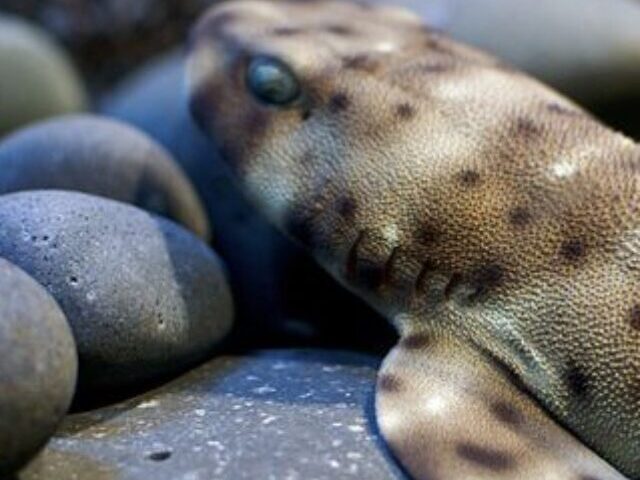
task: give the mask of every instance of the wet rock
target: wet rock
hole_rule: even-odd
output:
[[[146,135],[129,125],[109,119],[91,115],[74,115],[45,121],[21,130],[5,138],[0,144],[0,194],[24,190],[45,189],[75,190],[130,203],[183,224],[203,238],[208,238],[209,226],[205,211],[189,181],[167,151]]]
[[[0,14],[0,113],[0,136],[7,132],[34,121],[56,115],[83,110],[86,106],[86,95],[82,84],[68,57],[44,31],[13,16]]]
[[[39,458],[24,471],[19,480],[46,480],[53,478],[147,480],[273,479],[300,479],[331,480],[354,479],[381,480],[406,479],[388,453],[375,425],[373,414],[373,395],[378,358],[332,351],[299,350],[260,351],[242,356],[220,357],[161,388],[134,399],[109,407],[68,417],[58,434]]]
[[[220,262],[212,251],[194,236],[171,222],[125,204],[80,193],[55,191],[31,191],[0,196],[0,224],[3,230],[0,240],[0,255],[20,266],[49,290],[65,312],[74,334],[80,358],[79,387],[84,392],[121,388],[179,371],[207,357],[230,328],[232,321],[232,301]]]
[[[144,67],[102,100],[102,112],[134,125],[146,132],[169,150],[181,165],[200,193],[216,231],[214,245],[227,264],[238,311],[238,327],[235,331],[235,340],[243,345],[264,346],[300,344],[355,348],[382,353],[390,348],[394,333],[385,320],[338,284],[302,251],[270,225],[244,198],[233,183],[213,144],[199,130],[188,112],[184,75],[184,59],[181,51],[173,51]],[[367,336],[361,335],[366,328]]]
[[[39,450],[52,434],[68,408],[74,393],[77,370],[77,355],[71,332],[64,315],[55,301],[42,286],[17,267],[0,257],[0,350],[2,360],[0,366],[0,475],[7,474],[21,466]]]

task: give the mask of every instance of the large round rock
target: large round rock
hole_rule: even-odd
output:
[[[208,356],[221,338],[226,334],[232,324],[232,302],[221,263],[213,252],[197,238],[173,223],[122,203],[74,192],[34,191],[0,196],[0,254],[20,266],[45,286],[59,302],[71,325],[78,347],[80,362],[80,387],[82,391],[124,387],[178,371]]]
[[[55,301],[41,285],[15,266],[0,257],[0,476],[7,474],[23,465],[48,439],[68,409],[74,392],[77,370],[77,355],[71,332],[64,315]]]
[[[13,16],[0,14],[0,113],[0,135],[32,121],[55,115],[83,110],[86,106],[86,93],[76,72],[67,56],[44,31]]]
[[[0,194],[23,190],[46,189],[76,190],[122,201],[170,218],[183,224],[204,238],[208,238],[209,228],[207,216],[191,184],[168,152],[145,134],[132,127],[117,121],[90,115],[75,115],[42,122],[14,133],[0,143]]]

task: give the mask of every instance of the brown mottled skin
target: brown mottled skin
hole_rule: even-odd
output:
[[[215,138],[246,193],[277,224],[303,244],[337,278],[385,314],[399,330],[402,340],[385,361],[379,380],[377,408],[381,430],[400,460],[416,478],[623,479],[601,457],[630,478],[640,478],[640,146],[602,125],[558,93],[489,56],[425,28],[410,12],[329,1],[294,3],[243,0],[226,3],[209,11],[193,31],[190,69],[192,108],[203,128]],[[259,101],[246,86],[247,64],[259,55],[284,62],[298,80],[302,94],[289,105],[276,106]]]

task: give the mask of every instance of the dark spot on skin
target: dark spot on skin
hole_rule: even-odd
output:
[[[306,246],[311,247],[314,245],[314,238],[315,236],[311,220],[307,215],[299,213],[295,209],[290,211],[285,220],[284,227],[286,232],[287,232],[294,238]]]
[[[380,65],[378,61],[372,58],[365,54],[356,55],[345,57],[342,60],[344,68],[353,70],[357,70],[369,73],[374,73],[379,69]]]
[[[357,205],[354,199],[348,196],[340,198],[338,201],[336,208],[339,215],[348,220],[353,219],[357,209]]]
[[[353,3],[363,10],[368,11],[370,11],[374,9],[374,6],[365,2],[365,1],[358,0]]]
[[[417,292],[421,292],[425,289],[426,285],[426,281],[430,273],[436,272],[436,267],[435,263],[428,259],[423,265],[415,281],[414,286],[414,290]]]
[[[422,64],[419,68],[421,72],[430,74],[435,73],[441,73],[450,70],[451,66],[444,63],[435,63],[431,62],[433,63]]]
[[[449,300],[451,297],[455,289],[462,283],[463,279],[462,274],[458,273],[454,273],[450,278],[444,290],[444,296],[445,300]]]
[[[640,305],[636,305],[632,308],[630,316],[630,324],[633,329],[638,330],[640,331]]]
[[[590,475],[580,475],[578,478],[578,480],[600,480],[599,477],[597,477]]]
[[[347,95],[343,93],[339,92],[332,95],[329,101],[329,107],[330,111],[335,112],[340,112],[348,109],[350,105],[350,101]]]
[[[465,187],[472,187],[477,185],[480,181],[480,174],[474,170],[470,169],[465,169],[458,174],[458,179],[461,184]]]
[[[547,109],[551,112],[558,114],[570,116],[575,116],[580,114],[580,112],[561,105],[554,102],[547,105]]]
[[[377,384],[379,390],[386,392],[397,392],[401,390],[401,386],[402,382],[397,376],[389,374],[380,374]]]
[[[292,36],[301,33],[301,31],[299,28],[289,27],[280,27],[275,29],[274,29],[273,33],[278,36]]]
[[[467,298],[472,301],[475,301],[486,295],[489,291],[498,286],[504,281],[504,270],[499,264],[490,264],[477,269],[471,276],[471,283],[476,291]]]
[[[401,338],[399,343],[399,347],[409,350],[415,350],[422,349],[426,347],[431,343],[430,338],[426,333],[421,333],[417,334],[412,334]]]
[[[534,121],[528,118],[521,117],[516,120],[515,127],[515,131],[516,135],[527,138],[531,138],[540,135],[542,131],[541,127],[537,125]]]
[[[411,105],[407,103],[401,103],[396,108],[396,113],[398,117],[402,120],[408,120],[415,117],[416,113],[415,108]]]
[[[350,27],[343,25],[330,25],[326,27],[326,31],[336,35],[346,36],[354,34],[354,32]]]
[[[309,108],[304,108],[300,110],[300,116],[302,121],[306,121],[310,118],[312,114],[312,110]]]
[[[524,418],[521,412],[517,408],[510,404],[506,402],[502,401],[498,401],[491,405],[491,409],[495,417],[500,421],[504,423],[513,427],[517,427],[521,426],[524,422]]]
[[[581,398],[585,397],[588,393],[590,389],[590,383],[587,374],[582,369],[575,365],[570,364],[564,375],[565,381],[569,390],[574,397]]]
[[[586,252],[586,247],[583,241],[579,239],[569,239],[562,244],[560,250],[560,254],[567,260],[571,262],[575,262],[579,260],[585,256]]]
[[[516,207],[509,212],[509,221],[513,226],[521,228],[527,226],[531,222],[532,216],[530,211],[525,207]]]
[[[503,471],[511,469],[517,465],[515,459],[511,454],[504,452],[465,442],[457,445],[456,450],[458,456],[472,463],[492,471]]]
[[[435,228],[428,225],[424,225],[418,229],[417,234],[417,239],[420,243],[424,245],[428,245],[433,243],[440,237],[440,232]]]

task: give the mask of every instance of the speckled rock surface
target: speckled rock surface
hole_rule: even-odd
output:
[[[389,456],[375,426],[372,410],[377,358],[340,352],[306,350],[261,351],[243,356],[225,356],[212,361],[162,388],[126,402],[99,410],[70,416],[42,455],[23,472],[19,480],[44,480],[73,478],[77,480],[238,480],[249,479],[334,480],[349,479],[386,480],[406,478]]]
[[[17,267],[0,257],[0,476],[22,465],[46,442],[69,407],[74,392],[77,372],[77,355],[71,332],[64,315],[55,301],[42,286]]]
[[[59,114],[83,110],[86,105],[86,94],[79,78],[66,54],[56,45],[46,32],[15,17],[0,13],[0,91],[0,135],[33,121]]]
[[[79,352],[80,366],[79,388],[85,391],[118,388],[178,371],[208,357],[218,342],[228,331],[232,322],[232,302],[221,264],[216,255],[194,236],[171,222],[125,204],[75,192],[31,191],[0,196],[0,254],[22,268],[47,288],[61,306],[71,325]]]
[[[167,151],[142,132],[124,123],[92,115],[73,115],[45,121],[23,129],[5,138],[0,144],[0,194],[24,190],[47,189],[76,190],[133,204],[154,213],[168,217],[184,225],[203,238],[209,238],[209,225],[205,211],[189,181]]]
[[[184,85],[184,66],[181,51],[169,53],[146,66],[103,99],[102,112],[131,123],[146,132],[171,151],[195,185],[204,201],[215,230],[214,246],[228,265],[230,280],[238,309],[238,327],[235,331],[235,340],[250,347],[301,344],[353,348],[380,353],[388,351],[395,335],[388,322],[334,281],[303,252],[284,237],[248,204],[231,180],[215,148],[193,122],[188,111]],[[361,334],[364,328],[369,333],[365,337]]]

